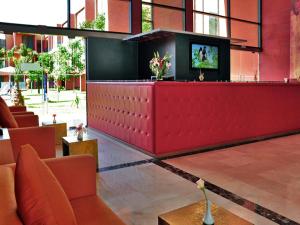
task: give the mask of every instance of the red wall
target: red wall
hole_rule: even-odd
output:
[[[286,0],[263,0],[263,21],[262,25],[263,29],[262,36],[263,51],[260,56],[260,80],[265,81],[283,81],[283,77],[288,77],[290,73],[290,12],[291,6],[290,1]]]
[[[115,0],[112,0],[108,1],[108,19],[109,31],[121,32],[125,32],[126,33],[130,32],[129,16],[129,12],[130,2],[126,0],[125,1]]]

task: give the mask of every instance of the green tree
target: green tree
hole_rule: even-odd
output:
[[[0,48],[0,68],[3,68],[5,65],[6,54],[6,50],[4,48]]]
[[[87,29],[103,31],[105,30],[105,14],[103,13],[97,15],[95,20],[91,21],[84,21],[79,25],[80,29]]]
[[[102,14],[98,14],[95,20],[94,21],[94,29],[97,30],[104,31],[105,29],[105,15],[104,13]]]
[[[152,19],[151,6],[143,6],[142,9],[142,32],[147,32],[152,30]]]

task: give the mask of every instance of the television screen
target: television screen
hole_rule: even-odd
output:
[[[196,44],[192,44],[191,46],[192,60],[192,68],[197,69],[218,69],[218,47],[209,45]]]

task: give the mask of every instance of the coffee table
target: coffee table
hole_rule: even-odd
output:
[[[202,221],[205,209],[205,202],[201,201],[172,211],[161,215],[158,218],[158,225],[202,225]],[[253,225],[253,224],[241,218],[225,209],[214,204],[212,204],[212,214],[215,221],[215,225]]]
[[[86,154],[90,154],[94,156],[96,160],[97,166],[98,169],[98,148],[97,139],[89,137],[88,135],[84,135],[82,140],[81,141],[77,140],[77,136],[73,135],[75,136],[70,136],[64,137],[62,138],[63,148],[63,156],[72,155]]]
[[[63,122],[58,122],[54,123],[49,121],[45,122],[42,122],[42,126],[51,126],[55,128],[55,135],[56,145],[61,145],[62,143],[62,137],[67,136],[67,123]]]

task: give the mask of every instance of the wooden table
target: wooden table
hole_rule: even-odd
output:
[[[55,128],[55,135],[56,143],[57,145],[61,145],[62,143],[62,137],[68,136],[67,135],[67,123],[63,122],[58,122],[54,123],[51,121],[52,122],[46,121],[48,122],[42,122],[42,126],[51,126]]]
[[[91,138],[87,135],[87,137],[85,134],[82,141],[77,140],[77,136],[74,135],[74,136],[63,137],[62,139],[63,147],[63,156],[72,155],[86,154],[90,154],[94,156],[96,160],[97,166],[98,169],[98,148],[97,139]]]
[[[202,202],[192,204],[172,211],[161,215],[158,218],[158,225],[202,225],[202,220],[204,215],[205,207],[205,201],[200,201]],[[212,203],[212,214],[215,221],[215,225],[253,225],[253,224],[243,219],[223,208],[219,207]]]

